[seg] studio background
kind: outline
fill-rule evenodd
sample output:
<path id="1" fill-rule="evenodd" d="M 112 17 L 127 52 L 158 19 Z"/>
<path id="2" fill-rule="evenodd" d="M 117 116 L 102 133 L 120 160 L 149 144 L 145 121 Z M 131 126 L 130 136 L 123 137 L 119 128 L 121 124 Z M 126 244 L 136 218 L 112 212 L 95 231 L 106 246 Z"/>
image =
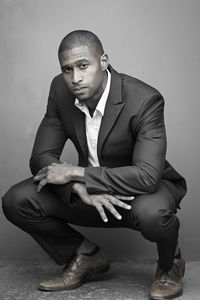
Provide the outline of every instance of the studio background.
<path id="1" fill-rule="evenodd" d="M 199 157 L 200 149 L 199 135 L 200 124 L 199 120 L 200 106 L 199 94 L 200 78 L 200 1 L 196 0 L 100 0 L 0 0 L 0 155 L 0 192 L 2 196 L 10 186 L 30 176 L 29 159 L 36 131 L 45 112 L 50 83 L 53 77 L 60 72 L 57 56 L 57 48 L 62 38 L 69 32 L 76 29 L 89 29 L 98 35 L 102 41 L 105 51 L 109 55 L 111 65 L 120 72 L 127 73 L 144 81 L 157 88 L 163 95 L 165 99 L 165 116 L 168 141 L 167 158 L 174 167 L 187 179 L 188 193 L 182 202 L 181 209 L 178 213 L 181 222 L 180 237 L 180 243 L 184 257 L 188 259 L 200 259 L 200 237 L 199 233 L 200 223 L 200 201 L 199 197 L 200 175 L 200 161 Z M 155 245 L 144 239 L 139 233 L 126 229 L 100 229 L 78 228 L 81 232 L 103 247 L 108 255 L 113 258 L 129 257 L 136 258 L 156 258 Z M 1 210 L 0 215 L 0 255 L 7 258 L 34 257 L 46 258 L 47 256 L 31 237 L 7 221 Z M 66 161 L 77 163 L 77 155 L 72 144 L 67 143 L 62 157 Z"/>

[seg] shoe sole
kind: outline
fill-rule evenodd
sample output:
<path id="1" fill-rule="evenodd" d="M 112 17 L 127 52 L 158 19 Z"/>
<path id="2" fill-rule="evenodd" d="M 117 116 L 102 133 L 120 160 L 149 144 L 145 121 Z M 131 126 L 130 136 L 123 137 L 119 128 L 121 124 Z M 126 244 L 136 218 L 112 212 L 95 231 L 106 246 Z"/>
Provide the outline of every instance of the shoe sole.
<path id="1" fill-rule="evenodd" d="M 97 276 L 108 271 L 110 269 L 110 265 L 108 264 L 104 266 L 102 266 L 96 269 L 91 272 L 88 272 L 81 281 L 69 287 L 59 288 L 53 288 L 41 286 L 40 285 L 38 289 L 41 291 L 51 292 L 56 291 L 54 292 L 58 291 L 71 290 L 77 288 L 86 282 L 91 280 L 95 278 Z"/>
<path id="2" fill-rule="evenodd" d="M 182 291 L 174 295 L 168 297 L 162 298 L 164 297 L 160 298 L 162 297 L 150 297 L 150 300 L 162 300 L 173 299 L 182 295 Z"/>

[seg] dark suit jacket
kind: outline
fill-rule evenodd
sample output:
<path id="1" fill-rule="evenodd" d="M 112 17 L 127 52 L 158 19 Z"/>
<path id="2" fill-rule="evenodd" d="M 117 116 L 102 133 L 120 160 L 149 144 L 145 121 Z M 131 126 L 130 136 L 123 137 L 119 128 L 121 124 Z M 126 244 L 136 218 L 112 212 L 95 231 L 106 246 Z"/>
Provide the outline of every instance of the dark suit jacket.
<path id="1" fill-rule="evenodd" d="M 88 153 L 85 129 L 85 116 L 74 104 L 74 98 L 68 89 L 61 74 L 54 78 L 51 85 L 46 113 L 41 123 L 37 133 L 30 162 L 30 166 L 33 174 L 35 174 L 42 168 L 54 162 L 58 162 L 65 143 L 68 138 L 72 141 L 76 148 L 79 156 L 79 165 L 85 167 L 85 176 L 86 186 L 89 193 L 105 193 L 129 195 L 147 194 L 156 192 L 161 180 L 165 182 L 178 204 L 186 192 L 186 184 L 184 178 L 165 160 L 166 148 L 166 136 L 163 113 L 164 105 L 164 101 L 162 95 L 155 89 L 139 80 L 124 74 L 119 74 L 109 65 L 111 73 L 111 87 L 100 129 L 98 140 L 98 158 L 100 163 L 100 167 L 88 167 Z M 51 185 L 51 187 L 62 200 L 70 203 L 70 198 L 72 183 L 61 186 Z"/>

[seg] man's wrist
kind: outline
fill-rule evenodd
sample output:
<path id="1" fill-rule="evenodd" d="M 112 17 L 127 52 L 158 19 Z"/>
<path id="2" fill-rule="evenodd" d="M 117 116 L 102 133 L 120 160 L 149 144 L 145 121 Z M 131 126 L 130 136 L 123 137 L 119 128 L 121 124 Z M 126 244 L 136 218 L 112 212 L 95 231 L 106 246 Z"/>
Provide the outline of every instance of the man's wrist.
<path id="1" fill-rule="evenodd" d="M 85 188 L 85 184 L 80 182 L 74 182 L 73 187 L 72 185 L 72 189 L 73 193 L 80 195 L 80 193 L 83 193 L 83 191 Z"/>
<path id="2" fill-rule="evenodd" d="M 84 183 L 85 181 L 84 173 L 85 169 L 86 168 L 80 167 L 74 167 L 72 173 L 71 180 L 74 181 L 80 182 Z"/>

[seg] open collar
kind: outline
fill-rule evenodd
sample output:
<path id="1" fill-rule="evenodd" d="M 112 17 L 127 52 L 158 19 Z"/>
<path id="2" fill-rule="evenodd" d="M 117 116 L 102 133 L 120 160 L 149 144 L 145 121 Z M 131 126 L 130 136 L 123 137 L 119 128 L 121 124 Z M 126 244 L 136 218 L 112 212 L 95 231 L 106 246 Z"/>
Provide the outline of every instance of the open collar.
<path id="1" fill-rule="evenodd" d="M 97 151 L 99 161 L 101 161 L 101 153 L 103 145 L 109 133 L 113 127 L 116 121 L 124 106 L 124 102 L 122 100 L 122 81 L 118 72 L 116 72 L 109 64 L 109 70 L 111 73 L 111 80 L 110 89 L 106 103 L 104 113 L 101 124 L 98 138 Z M 85 115 L 79 109 L 75 107 L 74 114 L 75 112 L 74 119 L 74 123 L 76 131 L 77 137 L 79 141 L 81 148 L 84 153 L 88 153 L 87 146 L 86 134 L 85 129 Z"/>
<path id="2" fill-rule="evenodd" d="M 94 116 L 97 111 L 101 113 L 102 117 L 104 114 L 105 108 L 108 97 L 110 91 L 111 79 L 111 74 L 109 70 L 106 70 L 108 75 L 107 80 L 106 86 L 102 95 L 95 109 L 94 114 Z M 74 103 L 77 108 L 79 109 L 89 117 L 90 117 L 89 111 L 87 106 L 83 102 L 76 98 Z"/>

